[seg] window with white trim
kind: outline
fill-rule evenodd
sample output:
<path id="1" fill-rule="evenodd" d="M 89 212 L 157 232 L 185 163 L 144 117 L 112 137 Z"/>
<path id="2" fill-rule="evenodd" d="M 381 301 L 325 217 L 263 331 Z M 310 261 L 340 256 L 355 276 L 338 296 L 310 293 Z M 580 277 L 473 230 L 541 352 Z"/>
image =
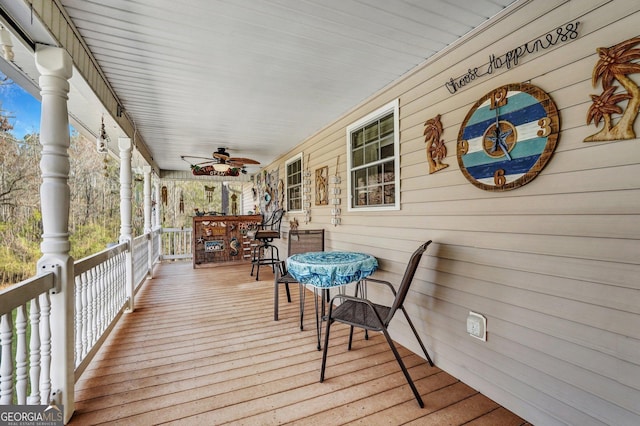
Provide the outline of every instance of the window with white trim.
<path id="1" fill-rule="evenodd" d="M 303 192 L 303 180 L 302 159 L 302 155 L 301 153 L 286 161 L 285 165 L 286 177 L 287 212 L 302 212 Z"/>
<path id="2" fill-rule="evenodd" d="M 347 127 L 347 174 L 349 197 L 348 210 L 399 210 L 399 113 L 398 101 L 396 100 L 373 112 Z"/>

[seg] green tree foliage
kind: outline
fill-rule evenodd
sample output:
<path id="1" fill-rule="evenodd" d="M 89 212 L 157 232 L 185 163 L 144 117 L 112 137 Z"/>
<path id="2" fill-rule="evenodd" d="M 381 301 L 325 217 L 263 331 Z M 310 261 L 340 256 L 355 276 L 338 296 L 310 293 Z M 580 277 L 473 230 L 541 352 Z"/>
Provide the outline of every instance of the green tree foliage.
<path id="1" fill-rule="evenodd" d="M 41 149 L 38 134 L 27 135 L 21 140 L 14 139 L 10 128 L 0 130 L 0 239 L 2 243 L 0 250 L 0 285 L 16 283 L 35 274 L 37 260 L 41 257 L 42 215 L 40 208 L 40 187 L 41 181 L 39 164 Z M 70 139 L 69 157 L 71 166 L 69 184 L 71 193 L 70 226 L 71 255 L 77 260 L 103 250 L 108 242 L 117 241 L 119 232 L 119 163 L 104 154 L 98 154 L 95 149 L 95 143 L 87 140 L 77 132 L 73 132 Z"/>
<path id="2" fill-rule="evenodd" d="M 30 134 L 19 140 L 13 136 L 10 121 L 0 113 L 0 286 L 16 283 L 34 275 L 36 271 L 36 263 L 41 256 L 40 245 L 42 238 L 42 215 L 40 201 L 41 172 L 40 167 L 41 147 L 38 133 Z M 72 132 L 69 151 L 70 171 L 69 182 L 71 199 L 69 217 L 71 256 L 77 260 L 94 254 L 106 248 L 107 244 L 118 241 L 120 232 L 120 162 L 106 154 L 97 153 L 94 141 L 89 141 L 77 132 Z M 239 193 L 242 185 L 231 185 L 223 189 L 222 182 L 182 181 L 163 182 L 167 195 L 165 204 L 160 194 L 154 202 L 161 208 L 161 227 L 191 228 L 196 207 L 200 212 L 223 212 L 222 194 L 229 196 L 234 192 Z M 144 230 L 143 193 L 143 176 L 134 173 L 133 186 L 133 236 L 142 235 Z M 230 200 L 225 213 L 231 213 Z"/>

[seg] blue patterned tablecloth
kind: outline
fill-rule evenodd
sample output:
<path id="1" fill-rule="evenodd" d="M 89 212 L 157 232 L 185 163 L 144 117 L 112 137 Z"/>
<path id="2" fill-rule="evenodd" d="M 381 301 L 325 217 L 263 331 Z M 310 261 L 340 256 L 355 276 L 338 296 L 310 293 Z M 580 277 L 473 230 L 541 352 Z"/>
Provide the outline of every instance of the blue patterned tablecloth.
<path id="1" fill-rule="evenodd" d="M 299 282 L 312 285 L 321 288 L 326 288 L 343 285 L 363 279 L 374 273 L 379 265 L 376 258 L 368 254 L 355 252 L 336 252 L 326 251 L 324 252 L 312 252 L 296 254 L 287 259 L 287 268 L 289 273 Z"/>

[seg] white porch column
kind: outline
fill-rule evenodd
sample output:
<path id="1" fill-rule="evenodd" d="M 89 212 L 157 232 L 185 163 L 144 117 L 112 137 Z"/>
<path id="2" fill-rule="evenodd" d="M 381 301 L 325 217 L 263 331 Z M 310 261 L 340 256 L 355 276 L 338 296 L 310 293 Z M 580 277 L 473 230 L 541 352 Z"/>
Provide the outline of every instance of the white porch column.
<path id="1" fill-rule="evenodd" d="M 144 178 L 143 185 L 143 200 L 144 222 L 144 232 L 147 236 L 147 271 L 148 277 L 153 278 L 153 241 L 151 232 L 153 228 L 152 223 L 152 208 L 151 185 L 151 166 L 143 166 L 143 173 Z"/>
<path id="2" fill-rule="evenodd" d="M 39 44 L 36 49 L 35 62 L 40 75 L 39 84 L 41 88 L 41 117 L 40 140 L 42 147 L 42 155 L 40 165 L 42 173 L 42 183 L 40 189 L 43 229 L 41 249 L 43 255 L 37 263 L 37 274 L 53 270 L 56 274 L 56 288 L 51 291 L 51 362 L 50 371 L 52 395 L 42 395 L 43 402 L 47 403 L 55 398 L 56 403 L 64 405 L 64 423 L 66 424 L 75 410 L 74 402 L 74 262 L 70 255 L 69 229 L 70 189 L 68 183 L 70 167 L 68 151 L 70 143 L 68 126 L 69 126 L 67 105 L 69 86 L 68 80 L 72 75 L 72 59 L 65 50 Z"/>
<path id="3" fill-rule="evenodd" d="M 159 179 L 156 179 L 155 184 L 155 199 L 156 203 L 155 207 L 154 228 L 161 228 L 161 207 L 162 203 L 161 198 L 161 184 Z"/>
<path id="4" fill-rule="evenodd" d="M 144 182 L 143 193 L 144 219 L 144 233 L 149 233 L 152 229 L 152 222 L 151 213 L 152 209 L 151 188 L 151 166 L 144 166 L 143 169 Z"/>
<path id="5" fill-rule="evenodd" d="M 133 261 L 132 210 L 132 172 L 131 168 L 132 148 L 132 143 L 130 138 L 119 138 L 118 143 L 121 162 L 120 167 L 120 202 L 121 224 L 119 242 L 122 243 L 126 242 L 130 245 L 126 255 L 126 272 L 127 276 L 126 291 L 129 305 L 127 310 L 132 313 L 135 309 L 134 296 Z"/>

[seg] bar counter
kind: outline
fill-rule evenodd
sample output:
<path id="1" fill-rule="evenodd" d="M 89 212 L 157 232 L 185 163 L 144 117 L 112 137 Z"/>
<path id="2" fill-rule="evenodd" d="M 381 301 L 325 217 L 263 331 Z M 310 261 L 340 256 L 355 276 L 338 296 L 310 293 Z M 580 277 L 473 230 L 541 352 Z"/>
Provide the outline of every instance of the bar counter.
<path id="1" fill-rule="evenodd" d="M 209 265 L 222 264 L 230 262 L 250 262 L 252 245 L 256 243 L 247 237 L 247 231 L 262 223 L 262 215 L 224 216 L 220 215 L 210 216 L 193 216 L 193 236 L 192 240 L 193 266 L 195 268 Z"/>

